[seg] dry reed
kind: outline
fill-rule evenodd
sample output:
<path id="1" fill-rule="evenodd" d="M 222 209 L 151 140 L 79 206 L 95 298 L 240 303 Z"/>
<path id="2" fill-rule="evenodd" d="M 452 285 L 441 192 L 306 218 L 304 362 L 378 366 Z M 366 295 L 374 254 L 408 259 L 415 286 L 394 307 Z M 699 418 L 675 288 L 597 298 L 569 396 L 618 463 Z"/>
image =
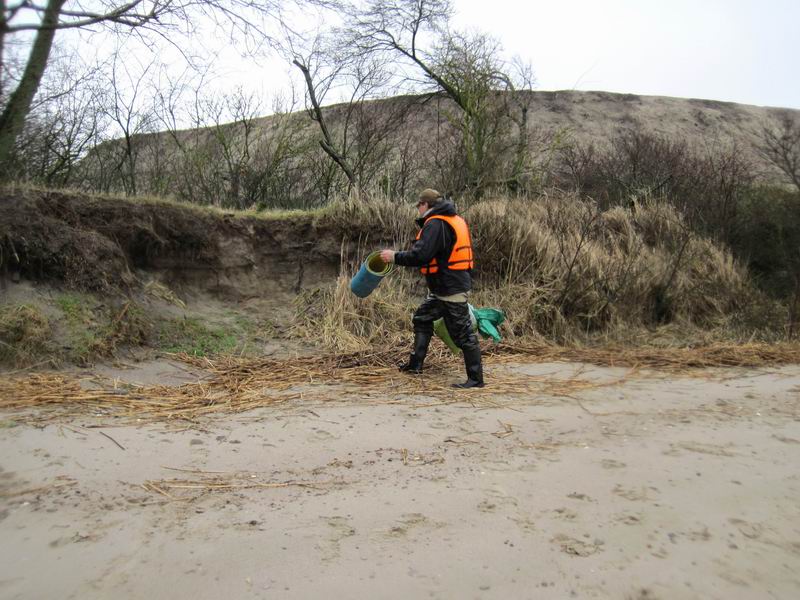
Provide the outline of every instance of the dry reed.
<path id="1" fill-rule="evenodd" d="M 694 369 L 727 368 L 733 367 L 754 368 L 790 364 L 800 364 L 800 344 L 795 341 L 775 344 L 757 343 L 742 344 L 716 343 L 692 348 L 686 347 L 670 348 L 609 346 L 597 348 L 568 347 L 547 345 L 501 344 L 500 349 L 504 359 L 516 360 L 522 355 L 536 358 L 536 362 L 575 361 L 605 366 L 635 367 L 687 373 Z"/>
<path id="2" fill-rule="evenodd" d="M 343 481 L 271 481 L 263 474 L 247 472 L 224 472 L 180 469 L 165 467 L 165 469 L 192 474 L 193 478 L 174 478 L 155 480 L 147 480 L 140 486 L 147 491 L 157 493 L 171 500 L 193 500 L 208 493 L 262 489 L 270 489 L 296 487 L 307 488 L 317 488 L 343 484 Z"/>
<path id="3" fill-rule="evenodd" d="M 627 333 L 645 331 L 668 324 L 691 330 L 714 331 L 718 339 L 749 339 L 753 333 L 741 318 L 734 318 L 759 295 L 748 282 L 746 270 L 737 265 L 728 251 L 691 231 L 675 208 L 654 200 L 644 202 L 633 211 L 617 207 L 601 212 L 595 204 L 565 193 L 523 200 L 503 199 L 478 202 L 464 212 L 473 233 L 477 257 L 476 292 L 471 301 L 475 306 L 500 307 L 508 317 L 503 334 L 510 339 L 544 339 L 571 346 L 599 336 L 622 339 Z M 363 350 L 373 346 L 395 344 L 410 330 L 410 314 L 425 292 L 421 276 L 413 269 L 396 269 L 368 299 L 358 299 L 349 292 L 349 282 L 358 264 L 344 264 L 343 273 L 334 285 L 301 299 L 300 316 L 294 332 L 331 351 Z M 348 247 L 357 242 L 359 259 L 388 240 L 395 240 L 398 247 L 408 248 L 412 240 L 411 214 L 388 201 L 374 200 L 334 204 L 324 214 L 324 221 L 334 227 L 349 222 Z"/>
<path id="4" fill-rule="evenodd" d="M 716 367 L 753 367 L 800 362 L 800 344 L 711 345 L 699 348 L 569 348 L 547 345 L 521 345 L 501 344 L 486 352 L 487 388 L 458 391 L 449 386 L 451 378 L 462 377 L 460 357 L 434 352 L 424 376 L 413 377 L 398 373 L 396 366 L 402 353 L 376 350 L 300 357 L 288 360 L 227 358 L 214 360 L 181 356 L 184 361 L 208 373 L 207 379 L 177 387 L 120 385 L 108 380 L 88 380 L 57 373 L 0 378 L 0 410 L 17 411 L 19 420 L 39 421 L 61 416 L 87 415 L 119 418 L 126 422 L 176 421 L 194 423 L 206 418 L 296 402 L 320 402 L 343 401 L 365 404 L 406 403 L 431 404 L 464 403 L 476 406 L 508 406 L 543 396 L 568 396 L 578 391 L 621 383 L 625 378 L 610 382 L 600 382 L 581 377 L 569 378 L 528 376 L 502 366 L 509 363 L 577 361 L 602 365 L 625 366 L 634 369 L 648 368 L 679 372 Z"/>

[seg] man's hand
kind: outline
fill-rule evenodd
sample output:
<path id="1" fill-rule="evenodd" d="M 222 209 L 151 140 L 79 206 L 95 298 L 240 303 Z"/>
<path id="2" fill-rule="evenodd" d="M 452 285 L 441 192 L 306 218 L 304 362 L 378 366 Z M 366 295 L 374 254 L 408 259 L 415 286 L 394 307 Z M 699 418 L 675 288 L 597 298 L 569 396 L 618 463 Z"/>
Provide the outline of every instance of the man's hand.
<path id="1" fill-rule="evenodd" d="M 385 249 L 380 252 L 380 256 L 383 261 L 388 264 L 394 262 L 395 250 Z"/>

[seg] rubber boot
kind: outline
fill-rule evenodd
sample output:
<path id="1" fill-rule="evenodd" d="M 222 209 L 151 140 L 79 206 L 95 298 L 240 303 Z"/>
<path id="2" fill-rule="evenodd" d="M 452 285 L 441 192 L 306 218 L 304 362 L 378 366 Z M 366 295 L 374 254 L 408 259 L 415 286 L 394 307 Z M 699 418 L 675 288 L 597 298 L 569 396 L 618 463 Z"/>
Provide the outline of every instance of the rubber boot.
<path id="1" fill-rule="evenodd" d="M 479 388 L 484 387 L 480 347 L 476 346 L 471 348 L 462 348 L 467 376 L 467 380 L 463 383 L 457 384 L 453 384 L 454 388 L 467 389 L 477 387 Z"/>
<path id="2" fill-rule="evenodd" d="M 399 370 L 411 374 L 418 374 L 422 373 L 424 362 L 432 335 L 424 332 L 415 331 L 414 349 L 410 356 L 409 361 L 399 366 Z"/>

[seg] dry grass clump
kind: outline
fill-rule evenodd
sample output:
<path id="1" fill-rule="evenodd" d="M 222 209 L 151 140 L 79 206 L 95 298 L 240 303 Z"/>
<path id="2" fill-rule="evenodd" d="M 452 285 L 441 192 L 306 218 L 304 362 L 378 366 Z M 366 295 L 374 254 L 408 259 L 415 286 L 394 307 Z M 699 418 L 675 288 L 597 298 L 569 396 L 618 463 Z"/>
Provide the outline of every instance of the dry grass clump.
<path id="1" fill-rule="evenodd" d="M 708 327 L 735 309 L 746 283 L 746 274 L 733 260 L 730 254 L 689 230 L 678 213 L 666 204 L 651 202 L 632 211 L 617 207 L 603 212 L 592 203 L 569 195 L 531 200 L 483 202 L 472 207 L 467 216 L 474 231 L 482 288 L 507 310 L 515 333 L 523 335 L 537 333 L 556 339 L 565 339 L 565 327 L 586 333 L 624 326 L 649 326 L 681 320 Z M 507 302 L 506 289 L 511 285 L 535 288 L 538 307 L 534 309 L 529 302 Z"/>
<path id="2" fill-rule="evenodd" d="M 399 344 L 402 337 L 410 331 L 411 314 L 424 288 L 418 287 L 419 278 L 410 271 L 395 269 L 367 299 L 358 298 L 350 290 L 350 281 L 370 252 L 385 247 L 407 249 L 413 241 L 416 230 L 414 219 L 418 215 L 412 205 L 393 201 L 378 193 L 352 195 L 335 201 L 318 212 L 315 218 L 315 226 L 324 229 L 329 228 L 342 234 L 342 273 L 331 286 L 300 295 L 297 302 L 298 310 L 292 334 L 333 350 L 347 352 L 389 347 Z"/>
<path id="3" fill-rule="evenodd" d="M 145 345 L 152 336 L 153 324 L 144 309 L 132 300 L 127 300 L 121 303 L 117 300 L 86 293 L 68 292 L 55 295 L 54 303 L 62 316 L 54 322 L 53 342 L 59 347 L 53 358 L 58 361 L 65 361 L 83 365 L 87 365 L 98 358 L 114 355 L 120 348 Z"/>
<path id="4" fill-rule="evenodd" d="M 26 365 L 47 352 L 51 336 L 51 327 L 48 319 L 40 310 L 32 306 L 23 304 L 19 304 L 0 306 L 0 364 L 4 363 L 20 366 Z"/>
<path id="5" fill-rule="evenodd" d="M 314 223 L 316 227 L 323 229 L 329 228 L 342 233 L 349 241 L 356 243 L 359 250 L 366 244 L 378 244 L 403 245 L 412 241 L 416 230 L 413 220 L 417 215 L 413 205 L 392 200 L 378 193 L 364 193 L 351 195 L 336 200 L 316 213 Z"/>
<path id="6" fill-rule="evenodd" d="M 408 275 L 395 270 L 391 276 L 387 276 L 369 297 L 362 299 L 354 295 L 350 289 L 350 281 L 355 272 L 346 270 L 331 287 L 319 289 L 298 298 L 299 308 L 298 315 L 292 330 L 293 335 L 311 340 L 326 348 L 341 352 L 365 351 L 371 348 L 389 348 L 404 344 L 402 338 L 407 337 L 411 329 L 411 316 L 415 307 L 414 281 Z"/>
<path id="7" fill-rule="evenodd" d="M 474 306 L 493 306 L 507 312 L 506 335 L 568 343 L 599 335 L 676 324 L 689 328 L 722 328 L 755 292 L 748 282 L 746 271 L 735 262 L 729 252 L 690 230 L 679 213 L 666 203 L 653 200 L 629 209 L 617 207 L 601 212 L 595 203 L 564 193 L 529 199 L 493 199 L 474 204 L 463 214 L 471 225 L 476 251 L 476 293 L 471 301 Z M 382 283 L 377 293 L 363 301 L 352 296 L 347 288 L 348 277 L 341 278 L 334 288 L 311 299 L 317 308 L 305 304 L 302 331 L 331 348 L 350 349 L 388 340 L 409 329 L 410 314 L 425 292 L 421 285 L 415 299 L 410 281 L 423 279 L 412 270 L 397 270 Z M 414 214 L 381 198 L 363 201 L 349 200 L 333 206 L 325 213 L 329 223 L 350 224 L 361 245 L 367 240 L 399 240 L 397 247 L 408 248 L 414 237 L 410 227 Z"/>

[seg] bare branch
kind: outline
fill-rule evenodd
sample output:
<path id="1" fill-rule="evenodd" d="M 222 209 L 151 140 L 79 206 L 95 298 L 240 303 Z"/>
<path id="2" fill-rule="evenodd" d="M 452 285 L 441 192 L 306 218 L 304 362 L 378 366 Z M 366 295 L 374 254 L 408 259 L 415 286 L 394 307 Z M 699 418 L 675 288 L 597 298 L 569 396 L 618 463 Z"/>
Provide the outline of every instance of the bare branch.
<path id="1" fill-rule="evenodd" d="M 763 128 L 761 134 L 762 145 L 760 149 L 762 155 L 771 163 L 785 174 L 800 191 L 800 119 L 794 118 L 787 113 L 775 119 L 773 123 Z"/>

